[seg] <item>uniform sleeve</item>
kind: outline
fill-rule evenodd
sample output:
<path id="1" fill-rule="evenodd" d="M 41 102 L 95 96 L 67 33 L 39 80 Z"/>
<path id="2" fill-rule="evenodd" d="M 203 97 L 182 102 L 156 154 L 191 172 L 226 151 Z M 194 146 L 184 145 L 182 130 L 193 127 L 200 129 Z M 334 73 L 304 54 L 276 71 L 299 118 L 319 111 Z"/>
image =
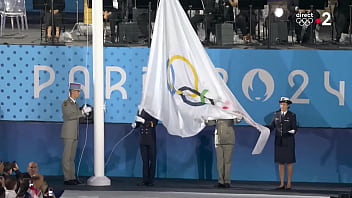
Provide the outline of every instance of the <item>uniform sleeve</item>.
<path id="1" fill-rule="evenodd" d="M 297 127 L 296 114 L 294 113 L 292 113 L 292 119 L 291 117 L 292 123 L 292 129 L 295 130 L 295 134 L 297 132 L 297 128 L 299 127 Z"/>
<path id="2" fill-rule="evenodd" d="M 136 128 L 140 127 L 143 123 L 139 122 L 136 120 L 135 119 L 136 127 Z M 139 115 L 139 111 L 138 110 L 136 116 L 142 117 Z"/>
<path id="3" fill-rule="evenodd" d="M 65 101 L 62 105 L 62 109 L 63 117 L 64 120 L 75 120 L 81 118 L 79 117 L 84 117 L 81 111 L 76 111 L 76 110 L 74 107 L 73 109 L 71 105 L 65 105 Z"/>
<path id="4" fill-rule="evenodd" d="M 275 123 L 276 111 L 273 116 L 273 118 L 270 125 L 269 124 L 269 128 L 271 131 L 275 129 L 276 125 L 275 127 Z"/>

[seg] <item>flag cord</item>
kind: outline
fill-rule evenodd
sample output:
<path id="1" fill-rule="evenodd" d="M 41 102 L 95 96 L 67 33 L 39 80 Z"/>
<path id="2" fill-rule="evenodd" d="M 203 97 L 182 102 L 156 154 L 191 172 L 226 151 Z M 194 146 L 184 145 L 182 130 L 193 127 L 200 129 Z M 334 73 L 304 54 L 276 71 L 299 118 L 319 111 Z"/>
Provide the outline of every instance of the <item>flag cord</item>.
<path id="1" fill-rule="evenodd" d="M 88 135 L 88 129 L 89 123 L 88 116 L 85 117 L 86 122 L 84 143 L 81 154 L 80 155 L 79 161 L 76 174 L 76 178 L 79 182 L 79 173 L 82 160 L 84 152 L 86 147 Z M 88 67 L 89 49 L 89 23 L 88 25 L 89 18 L 89 14 L 87 14 L 86 35 L 86 45 L 85 62 L 85 67 L 88 72 Z M 84 95 L 84 105 L 87 105 L 87 99 Z M 87 8 L 89 4 L 89 2 L 90 0 L 87 0 Z"/>
<path id="2" fill-rule="evenodd" d="M 84 143 L 81 154 L 79 160 L 78 166 L 77 169 L 76 178 L 79 182 L 80 181 L 79 179 L 79 175 L 80 167 L 83 156 L 86 146 L 87 142 L 88 130 L 88 125 L 89 127 L 88 122 L 89 122 L 88 117 L 86 117 L 86 121 L 85 134 L 85 138 Z"/>
<path id="3" fill-rule="evenodd" d="M 134 128 L 132 128 L 129 133 L 128 133 L 117 142 L 115 144 L 112 149 L 112 150 L 109 155 L 106 161 L 105 166 L 106 167 L 110 160 L 112 154 L 117 146 L 125 139 L 134 132 Z"/>

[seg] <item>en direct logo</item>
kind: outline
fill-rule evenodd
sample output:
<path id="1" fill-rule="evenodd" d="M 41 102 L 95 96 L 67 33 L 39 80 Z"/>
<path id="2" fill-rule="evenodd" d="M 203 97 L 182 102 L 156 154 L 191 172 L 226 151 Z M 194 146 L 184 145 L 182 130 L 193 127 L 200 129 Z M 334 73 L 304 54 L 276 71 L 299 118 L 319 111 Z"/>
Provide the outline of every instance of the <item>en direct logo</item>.
<path id="1" fill-rule="evenodd" d="M 314 17 L 313 13 L 297 13 L 296 16 L 296 23 L 301 26 L 303 27 L 307 27 L 311 25 L 314 21 Z"/>

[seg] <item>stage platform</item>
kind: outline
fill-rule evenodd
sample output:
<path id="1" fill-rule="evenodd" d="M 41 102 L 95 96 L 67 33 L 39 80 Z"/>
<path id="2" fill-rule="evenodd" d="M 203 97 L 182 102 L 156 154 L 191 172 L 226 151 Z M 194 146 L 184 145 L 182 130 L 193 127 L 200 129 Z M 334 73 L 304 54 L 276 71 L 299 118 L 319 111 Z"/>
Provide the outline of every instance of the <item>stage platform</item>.
<path id="1" fill-rule="evenodd" d="M 72 42 L 60 42 L 58 43 L 46 42 L 45 39 L 41 39 L 41 29 L 39 24 L 29 24 L 29 29 L 23 32 L 19 33 L 17 29 L 12 30 L 8 23 L 4 32 L 4 36 L 0 38 L 0 45 L 55 45 L 78 46 L 87 46 L 87 36 L 84 35 L 85 32 L 72 31 L 73 25 L 75 24 L 65 24 L 65 31 L 71 33 L 73 39 Z M 290 43 L 278 45 L 272 45 L 268 46 L 265 41 L 261 41 L 252 43 L 244 44 L 223 45 L 209 44 L 203 45 L 208 48 L 228 48 L 251 49 L 311 49 L 334 50 L 348 50 L 352 49 L 352 45 L 348 43 L 341 44 L 331 41 L 331 38 L 328 32 L 322 33 L 321 34 L 322 43 L 310 44 L 294 44 Z M 109 37 L 107 37 L 106 41 L 103 46 L 110 47 L 148 47 L 148 43 L 143 39 L 139 40 L 135 42 L 125 43 L 122 42 L 113 44 L 114 43 L 109 42 Z M 88 38 L 88 45 L 91 46 L 92 44 L 92 39 L 91 34 Z"/>
<path id="2" fill-rule="evenodd" d="M 351 184 L 316 183 L 298 183 L 294 182 L 292 190 L 288 191 L 280 190 L 275 190 L 279 183 L 275 182 L 238 181 L 232 181 L 231 188 L 215 188 L 216 180 L 202 180 L 180 179 L 156 179 L 155 186 L 137 186 L 136 184 L 141 181 L 140 178 L 111 177 L 111 186 L 101 187 L 88 186 L 84 184 L 75 186 L 71 186 L 63 185 L 62 177 L 54 176 L 46 177 L 50 187 L 51 185 L 54 189 L 56 195 L 64 198 L 79 197 L 88 197 L 86 198 L 101 197 L 140 198 L 144 197 L 177 198 L 191 197 L 194 198 L 200 197 L 204 198 L 211 197 L 245 197 L 249 198 L 254 197 L 295 197 L 299 198 L 312 197 L 336 197 L 340 194 L 351 193 Z M 79 178 L 84 182 L 89 178 L 85 177 Z"/>

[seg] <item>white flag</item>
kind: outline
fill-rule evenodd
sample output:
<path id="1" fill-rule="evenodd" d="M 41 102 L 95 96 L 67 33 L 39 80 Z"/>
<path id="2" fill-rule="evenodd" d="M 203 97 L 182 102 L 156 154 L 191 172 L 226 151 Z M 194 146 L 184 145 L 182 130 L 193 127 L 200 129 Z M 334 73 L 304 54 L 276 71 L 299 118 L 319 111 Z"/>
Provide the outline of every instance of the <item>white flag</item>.
<path id="1" fill-rule="evenodd" d="M 147 74 L 143 89 L 141 108 L 162 122 L 170 134 L 185 137 L 193 136 L 199 133 L 205 126 L 204 119 L 230 119 L 238 117 L 242 117 L 249 124 L 257 128 L 261 133 L 257 143 L 252 153 L 257 154 L 261 153 L 269 136 L 269 129 L 256 123 L 252 119 L 240 104 L 219 75 L 212 62 L 208 56 L 199 39 L 192 27 L 186 14 L 178 0 L 160 0 L 159 6 L 157 12 L 149 58 Z"/>

